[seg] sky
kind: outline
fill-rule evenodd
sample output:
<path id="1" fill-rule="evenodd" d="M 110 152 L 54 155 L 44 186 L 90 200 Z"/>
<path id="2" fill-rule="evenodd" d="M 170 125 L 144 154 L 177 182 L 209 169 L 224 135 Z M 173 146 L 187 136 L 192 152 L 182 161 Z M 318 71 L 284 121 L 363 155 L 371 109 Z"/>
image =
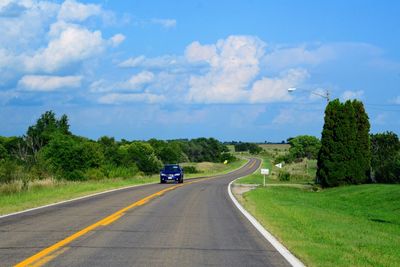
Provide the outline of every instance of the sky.
<path id="1" fill-rule="evenodd" d="M 332 99 L 338 98 L 342 101 L 355 98 L 363 101 L 370 119 L 372 133 L 391 131 L 400 134 L 400 1 L 349 0 L 323 1 L 207 0 L 180 1 L 174 0 L 90 1 L 0 0 L 0 136 L 22 135 L 46 110 L 53 110 L 58 116 L 68 114 L 72 133 L 94 139 L 105 135 L 132 140 L 214 137 L 223 141 L 235 140 L 265 142 L 279 142 L 293 136 L 305 134 L 321 137 L 326 99 L 317 95 L 329 93 Z M 288 88 L 297 88 L 289 93 Z"/>

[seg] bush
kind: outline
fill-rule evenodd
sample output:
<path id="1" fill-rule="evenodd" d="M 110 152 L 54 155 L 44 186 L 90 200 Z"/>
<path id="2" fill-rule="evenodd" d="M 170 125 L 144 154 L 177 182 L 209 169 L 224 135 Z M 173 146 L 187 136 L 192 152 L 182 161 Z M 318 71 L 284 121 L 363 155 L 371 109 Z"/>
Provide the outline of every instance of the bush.
<path id="1" fill-rule="evenodd" d="M 293 159 L 290 154 L 284 154 L 279 156 L 274 159 L 274 164 L 278 164 L 282 162 L 289 163 L 293 162 Z"/>
<path id="2" fill-rule="evenodd" d="M 23 171 L 22 167 L 17 164 L 16 162 L 9 160 L 2 160 L 4 161 L 0 161 L 0 183 L 9 183 L 13 181 L 20 180 L 23 178 Z"/>
<path id="3" fill-rule="evenodd" d="M 106 177 L 111 178 L 129 178 L 134 176 L 138 174 L 139 171 L 136 165 L 133 165 L 129 167 L 119 166 L 115 166 L 109 165 L 104 167 L 103 168 L 103 173 L 105 173 Z"/>
<path id="4" fill-rule="evenodd" d="M 85 171 L 84 176 L 86 180 L 100 180 L 106 178 L 105 174 L 99 169 L 95 168 L 90 168 Z"/>
<path id="5" fill-rule="evenodd" d="M 194 166 L 184 166 L 183 169 L 185 173 L 190 174 L 196 173 L 200 173 L 200 171 Z"/>
<path id="6" fill-rule="evenodd" d="M 136 164 L 140 171 L 144 172 L 146 174 L 158 173 L 162 166 L 161 162 L 156 156 L 154 150 L 150 144 L 143 142 L 134 142 L 128 145 L 121 146 L 120 149 L 124 155 L 126 164 L 132 165 L 133 163 Z"/>
<path id="7" fill-rule="evenodd" d="M 279 180 L 282 181 L 290 181 L 291 177 L 291 174 L 287 172 L 280 172 L 278 175 Z"/>
<path id="8" fill-rule="evenodd" d="M 84 180 L 85 178 L 84 174 L 87 169 L 92 168 L 97 168 L 101 166 L 104 160 L 101 148 L 98 144 L 82 138 L 78 138 L 66 135 L 56 135 L 47 146 L 45 146 L 41 152 L 43 157 L 49 165 L 51 170 L 56 174 L 58 178 L 64 178 L 70 180 Z"/>
<path id="9" fill-rule="evenodd" d="M 72 181 L 84 181 L 88 179 L 85 176 L 83 171 L 81 170 L 73 170 L 71 171 L 63 172 L 56 176 L 60 179 L 64 179 L 62 178 Z M 61 175 L 63 176 L 58 176 Z"/>
<path id="10" fill-rule="evenodd" d="M 219 161 L 224 162 L 226 159 L 228 162 L 232 162 L 237 160 L 237 158 L 235 156 L 228 152 L 225 152 L 221 154 L 221 160 Z"/>

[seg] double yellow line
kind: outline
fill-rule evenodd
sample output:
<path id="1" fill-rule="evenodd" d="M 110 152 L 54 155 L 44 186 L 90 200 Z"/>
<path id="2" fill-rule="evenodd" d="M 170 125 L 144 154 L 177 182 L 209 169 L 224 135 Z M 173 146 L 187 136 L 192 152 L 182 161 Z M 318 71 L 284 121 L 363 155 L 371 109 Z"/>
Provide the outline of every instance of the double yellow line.
<path id="1" fill-rule="evenodd" d="M 172 186 L 152 194 L 144 198 L 139 200 L 124 208 L 114 213 L 79 231 L 47 248 L 15 265 L 15 267 L 38 267 L 42 266 L 58 256 L 69 249 L 65 246 L 82 236 L 95 229 L 102 226 L 106 226 L 116 221 L 122 217 L 126 212 L 136 207 L 142 206 L 151 200 L 157 197 L 161 196 L 167 192 L 186 185 L 217 178 L 217 177 L 208 178 L 184 183 Z M 251 169 L 257 161 L 254 161 L 247 169 Z"/>

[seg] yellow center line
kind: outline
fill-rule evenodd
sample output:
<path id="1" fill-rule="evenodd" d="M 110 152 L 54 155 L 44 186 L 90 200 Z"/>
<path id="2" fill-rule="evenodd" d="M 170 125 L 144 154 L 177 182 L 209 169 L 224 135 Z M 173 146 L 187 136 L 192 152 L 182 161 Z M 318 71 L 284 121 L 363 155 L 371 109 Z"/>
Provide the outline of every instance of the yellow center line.
<path id="1" fill-rule="evenodd" d="M 106 226 L 116 221 L 122 217 L 129 210 L 139 206 L 143 205 L 151 200 L 156 197 L 161 196 L 167 192 L 183 186 L 207 180 L 218 178 L 219 177 L 212 177 L 195 181 L 187 182 L 183 184 L 172 186 L 157 192 L 137 201 L 126 207 L 104 218 L 89 226 L 46 248 L 34 255 L 26 259 L 15 265 L 15 267 L 24 267 L 28 266 L 33 267 L 33 266 L 38 267 L 42 266 L 61 254 L 66 250 L 65 246 L 82 236 L 95 229 L 101 226 Z M 248 169 L 252 168 L 256 162 L 254 161 Z"/>
<path id="2" fill-rule="evenodd" d="M 50 255 L 48 255 L 44 257 L 39 260 L 34 264 L 30 265 L 33 267 L 38 267 L 42 266 L 66 251 L 70 248 L 67 247 L 65 247 L 57 251 Z"/>

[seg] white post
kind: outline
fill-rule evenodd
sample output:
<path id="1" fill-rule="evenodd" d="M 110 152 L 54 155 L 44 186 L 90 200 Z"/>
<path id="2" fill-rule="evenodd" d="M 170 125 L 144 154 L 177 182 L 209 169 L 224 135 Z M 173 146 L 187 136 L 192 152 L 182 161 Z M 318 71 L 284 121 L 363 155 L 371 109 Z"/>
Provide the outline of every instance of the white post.
<path id="1" fill-rule="evenodd" d="M 263 185 L 265 188 L 266 184 L 266 175 L 264 173 L 264 178 Z"/>

